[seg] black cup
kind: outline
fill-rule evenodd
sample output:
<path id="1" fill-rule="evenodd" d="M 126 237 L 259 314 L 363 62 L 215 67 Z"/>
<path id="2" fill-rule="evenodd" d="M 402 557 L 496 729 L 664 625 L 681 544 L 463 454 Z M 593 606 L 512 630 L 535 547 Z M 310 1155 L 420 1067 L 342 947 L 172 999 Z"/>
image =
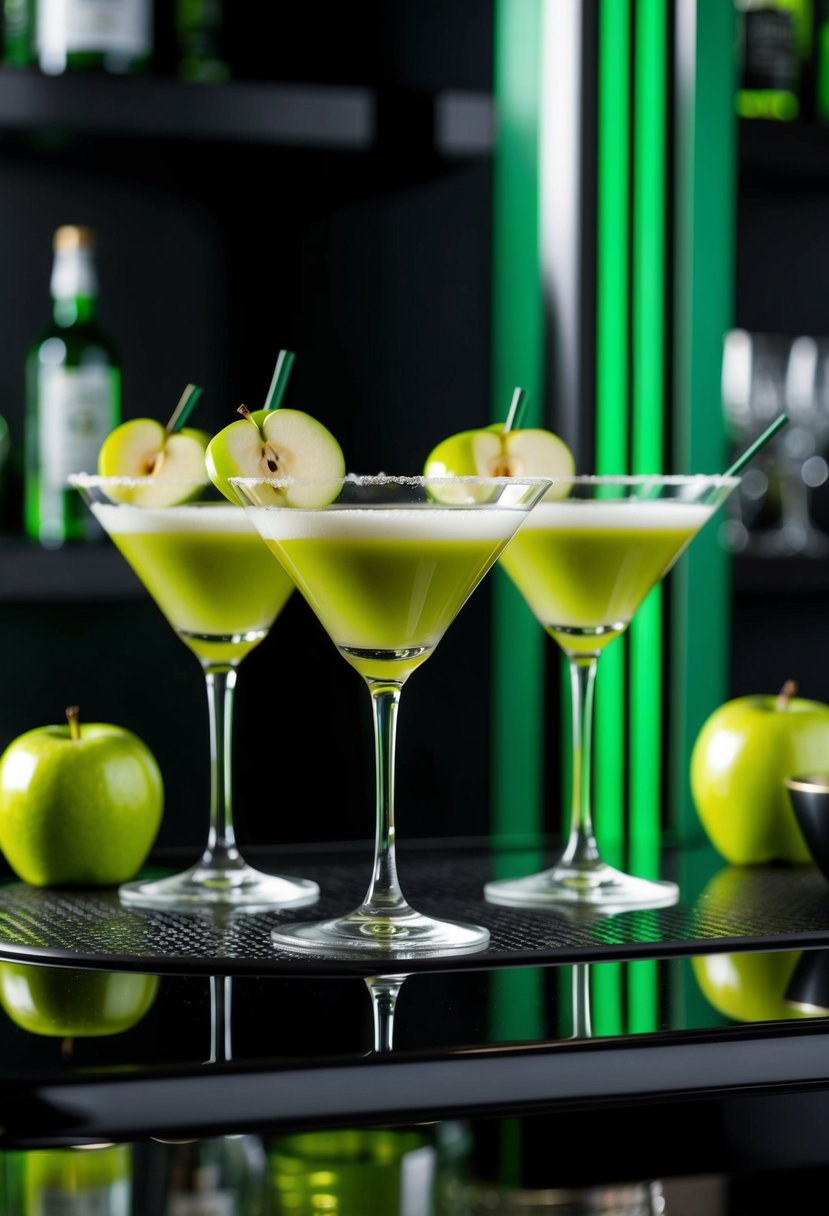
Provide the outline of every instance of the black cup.
<path id="1" fill-rule="evenodd" d="M 816 949 L 804 951 L 791 976 L 785 995 L 786 1002 L 803 1013 L 824 1016 L 829 1015 L 829 949 Z"/>
<path id="2" fill-rule="evenodd" d="M 794 813 L 813 859 L 826 878 L 829 879 L 829 774 L 797 776 L 785 778 L 785 783 Z"/>

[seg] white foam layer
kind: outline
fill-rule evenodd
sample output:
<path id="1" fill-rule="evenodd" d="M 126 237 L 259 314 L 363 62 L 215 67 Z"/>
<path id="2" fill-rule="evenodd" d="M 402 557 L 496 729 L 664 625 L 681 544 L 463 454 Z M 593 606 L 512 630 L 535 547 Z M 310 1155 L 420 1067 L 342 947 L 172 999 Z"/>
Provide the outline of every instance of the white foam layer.
<path id="1" fill-rule="evenodd" d="M 590 499 L 541 503 L 532 510 L 522 526 L 522 531 L 562 528 L 592 530 L 669 530 L 696 531 L 706 522 L 716 508 L 712 505 L 668 500 L 638 500 L 632 499 L 611 501 Z"/>
<path id="2" fill-rule="evenodd" d="M 91 508 L 96 518 L 108 534 L 113 535 L 174 533 L 179 534 L 215 533 L 228 534 L 249 534 L 252 528 L 243 508 L 227 504 L 181 505 L 173 507 L 158 508 L 94 503 Z"/>
<path id="3" fill-rule="evenodd" d="M 324 539 L 429 540 L 480 540 L 503 541 L 509 539 L 522 518 L 522 512 L 512 508 L 486 507 L 464 508 L 445 508 L 424 505 L 401 508 L 331 508 L 320 510 L 252 508 L 251 514 L 262 537 L 273 540 Z"/>

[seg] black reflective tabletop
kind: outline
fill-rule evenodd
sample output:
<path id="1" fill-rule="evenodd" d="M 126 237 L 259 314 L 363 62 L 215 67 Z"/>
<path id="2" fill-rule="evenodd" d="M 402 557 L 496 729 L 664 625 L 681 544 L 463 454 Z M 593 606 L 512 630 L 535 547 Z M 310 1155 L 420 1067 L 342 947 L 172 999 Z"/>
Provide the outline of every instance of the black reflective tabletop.
<path id="1" fill-rule="evenodd" d="M 498 907 L 484 902 L 483 885 L 488 879 L 522 874 L 541 867 L 548 856 L 544 847 L 494 849 L 472 841 L 411 845 L 401 851 L 400 866 L 410 903 L 427 913 L 487 926 L 492 936 L 488 950 L 466 956 L 405 959 L 406 972 L 447 971 L 554 963 L 669 957 L 707 951 L 829 945 L 829 883 L 814 866 L 731 867 L 723 864 L 710 847 L 663 851 L 660 874 L 680 881 L 680 902 L 674 907 L 609 915 Z M 329 848 L 292 849 L 277 856 L 252 850 L 249 856 L 261 867 L 317 879 L 323 894 L 315 906 L 281 913 L 162 913 L 122 907 L 114 889 L 60 890 L 31 887 L 11 880 L 0 886 L 0 958 L 165 972 L 241 975 L 268 974 L 307 976 L 369 975 L 381 965 L 375 960 L 314 958 L 287 954 L 272 943 L 270 930 L 281 924 L 338 915 L 360 904 L 370 869 L 370 846 L 363 844 Z M 394 969 L 395 959 L 389 954 L 387 969 Z"/>
<path id="2" fill-rule="evenodd" d="M 407 887 L 427 910 L 478 918 L 494 930 L 490 952 L 430 965 L 400 961 L 373 968 L 291 959 L 271 949 L 268 932 L 276 916 L 188 917 L 125 912 L 111 892 L 39 892 L 9 880 L 0 890 L 0 1145 L 50 1145 L 102 1140 L 372 1124 L 598 1108 L 745 1093 L 813 1090 L 829 1083 L 829 885 L 810 867 L 727 868 L 707 849 L 669 856 L 684 895 L 677 909 L 588 919 L 489 908 L 476 890 L 483 876 L 535 861 L 523 850 L 494 855 L 466 844 L 407 850 Z M 358 848 L 335 861 L 314 850 L 285 857 L 293 871 L 331 879 L 327 899 L 341 911 L 359 894 L 366 859 Z"/>

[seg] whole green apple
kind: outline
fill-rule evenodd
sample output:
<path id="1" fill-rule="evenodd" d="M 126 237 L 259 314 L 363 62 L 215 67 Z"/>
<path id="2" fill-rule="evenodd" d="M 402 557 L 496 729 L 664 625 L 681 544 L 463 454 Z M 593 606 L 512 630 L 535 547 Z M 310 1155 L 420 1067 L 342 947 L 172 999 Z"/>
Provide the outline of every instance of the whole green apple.
<path id="1" fill-rule="evenodd" d="M 141 1020 L 154 1002 L 158 988 L 158 978 L 153 975 L 68 969 L 38 965 L 3 962 L 0 966 L 0 1004 L 13 1022 L 25 1031 L 42 1036 L 64 1038 L 108 1036 L 125 1032 Z"/>
<path id="2" fill-rule="evenodd" d="M 785 777 L 824 769 L 829 761 L 829 705 L 792 696 L 796 688 L 790 681 L 779 696 L 746 696 L 726 703 L 712 714 L 701 729 L 692 752 L 690 776 L 693 795 L 699 816 L 714 846 L 732 864 L 753 864 L 779 860 L 804 863 L 811 859 L 787 797 L 783 781 Z"/>
<path id="3" fill-rule="evenodd" d="M 25 881 L 37 885 L 114 885 L 130 879 L 141 867 L 157 834 L 163 807 L 163 785 L 158 765 L 146 745 L 134 733 L 113 725 L 98 723 L 79 725 L 75 708 L 66 711 L 70 724 L 49 726 L 29 731 L 10 744 L 0 759 L 0 846 L 13 870 Z"/>
<path id="4" fill-rule="evenodd" d="M 786 1001 L 785 995 L 789 982 L 801 955 L 799 951 L 779 951 L 775 952 L 720 954 L 692 957 L 691 962 L 696 980 L 704 996 L 714 1009 L 732 1019 L 742 1022 L 752 1022 L 795 1019 L 809 1016 Z"/>

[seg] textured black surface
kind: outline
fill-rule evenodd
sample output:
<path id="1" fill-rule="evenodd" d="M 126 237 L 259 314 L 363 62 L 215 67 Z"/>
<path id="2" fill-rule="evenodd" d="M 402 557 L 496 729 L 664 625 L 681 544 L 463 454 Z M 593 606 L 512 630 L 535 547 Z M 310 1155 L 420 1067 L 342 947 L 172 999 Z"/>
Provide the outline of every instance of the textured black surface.
<path id="1" fill-rule="evenodd" d="M 604 916 L 568 917 L 556 911 L 533 911 L 495 907 L 483 902 L 482 885 L 491 875 L 491 859 L 480 851 L 453 850 L 441 856 L 407 857 L 403 887 L 411 903 L 424 913 L 475 922 L 491 929 L 491 947 L 485 952 L 461 957 L 406 960 L 406 972 L 541 963 L 560 963 L 618 958 L 659 957 L 729 949 L 766 949 L 829 944 L 829 884 L 813 867 L 723 869 L 698 897 L 671 908 Z M 368 875 L 364 856 L 333 863 L 306 858 L 283 858 L 284 871 L 316 878 L 324 892 L 318 905 L 294 912 L 232 915 L 159 913 L 121 908 L 115 891 L 45 890 L 14 882 L 0 888 L 0 953 L 2 957 L 119 968 L 200 973 L 370 974 L 382 969 L 383 960 L 329 960 L 286 955 L 273 946 L 268 932 L 277 924 L 342 914 L 360 902 Z"/>

